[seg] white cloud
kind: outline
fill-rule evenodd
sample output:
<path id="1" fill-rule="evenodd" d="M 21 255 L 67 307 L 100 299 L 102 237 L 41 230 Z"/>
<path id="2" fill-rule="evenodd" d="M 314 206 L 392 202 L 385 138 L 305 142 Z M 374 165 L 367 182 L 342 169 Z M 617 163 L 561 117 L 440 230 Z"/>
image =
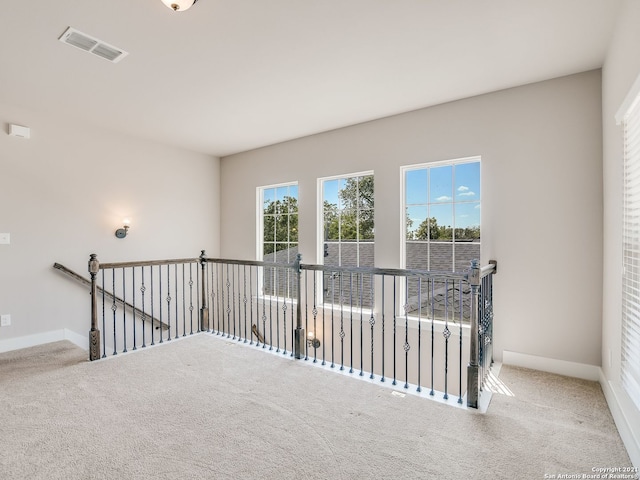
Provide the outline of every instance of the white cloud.
<path id="1" fill-rule="evenodd" d="M 460 192 L 465 192 L 469 190 L 469 187 L 467 187 L 463 185 L 462 185 L 456 189 Z"/>
<path id="2" fill-rule="evenodd" d="M 464 192 L 459 194 L 459 196 L 475 196 L 475 192 L 471 191 L 466 191 Z"/>
<path id="3" fill-rule="evenodd" d="M 451 199 L 451 197 L 449 197 L 445 195 L 444 195 L 437 198 L 436 197 L 436 201 L 443 202 L 452 200 Z"/>
<path id="4" fill-rule="evenodd" d="M 476 209 L 480 209 L 481 207 L 481 205 L 479 204 L 474 207 Z"/>

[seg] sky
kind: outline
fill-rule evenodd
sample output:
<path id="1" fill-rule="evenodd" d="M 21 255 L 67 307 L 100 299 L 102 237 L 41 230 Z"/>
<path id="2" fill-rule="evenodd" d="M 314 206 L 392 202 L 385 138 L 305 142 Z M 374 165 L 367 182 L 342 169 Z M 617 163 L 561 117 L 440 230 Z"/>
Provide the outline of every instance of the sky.
<path id="1" fill-rule="evenodd" d="M 439 226 L 453 226 L 460 228 L 480 226 L 480 161 L 427 167 L 419 167 L 405 170 L 405 203 L 409 218 L 413 221 L 412 229 L 416 230 L 426 218 L 435 217 Z M 342 178 L 323 181 L 323 195 L 325 200 L 340 207 L 339 190 L 344 187 L 346 180 Z M 265 203 L 276 200 L 282 200 L 285 196 L 298 197 L 298 188 L 295 184 L 263 190 Z"/>
<path id="2" fill-rule="evenodd" d="M 475 162 L 405 170 L 406 206 L 409 218 L 413 221 L 412 229 L 416 229 L 426 218 L 435 217 L 439 226 L 453 226 L 460 228 L 480 226 L 480 161 Z"/>

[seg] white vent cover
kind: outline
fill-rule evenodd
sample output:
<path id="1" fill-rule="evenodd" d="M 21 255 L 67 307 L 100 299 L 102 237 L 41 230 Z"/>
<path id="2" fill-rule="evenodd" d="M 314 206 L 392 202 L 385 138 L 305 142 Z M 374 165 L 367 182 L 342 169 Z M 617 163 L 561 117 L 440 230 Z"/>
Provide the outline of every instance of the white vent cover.
<path id="1" fill-rule="evenodd" d="M 129 54 L 120 48 L 119 48 L 83 33 L 71 27 L 69 27 L 59 38 L 60 41 L 78 48 L 115 63 L 119 62 L 123 58 Z"/>

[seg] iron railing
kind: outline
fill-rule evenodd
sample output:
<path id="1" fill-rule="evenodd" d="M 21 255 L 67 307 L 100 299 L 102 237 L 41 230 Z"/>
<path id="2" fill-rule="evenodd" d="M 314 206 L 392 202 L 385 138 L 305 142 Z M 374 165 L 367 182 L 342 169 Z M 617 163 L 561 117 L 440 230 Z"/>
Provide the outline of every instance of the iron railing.
<path id="1" fill-rule="evenodd" d="M 91 307 L 90 360 L 104 358 L 108 351 L 117 354 L 201 332 L 205 332 L 348 373 L 455 401 L 476 408 L 484 380 L 492 363 L 493 327 L 493 275 L 497 269 L 495 261 L 481 268 L 475 260 L 465 272 L 434 272 L 418 270 L 344 267 L 303 264 L 299 255 L 293 264 L 207 258 L 204 250 L 198 258 L 142 262 L 100 263 L 93 254 L 89 262 L 92 297 Z"/>

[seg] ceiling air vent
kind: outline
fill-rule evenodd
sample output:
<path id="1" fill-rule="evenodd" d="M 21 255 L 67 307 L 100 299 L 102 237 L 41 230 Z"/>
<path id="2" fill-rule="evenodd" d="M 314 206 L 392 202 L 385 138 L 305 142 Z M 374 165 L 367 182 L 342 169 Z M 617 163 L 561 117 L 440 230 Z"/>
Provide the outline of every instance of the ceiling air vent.
<path id="1" fill-rule="evenodd" d="M 123 58 L 128 55 L 128 53 L 107 43 L 83 33 L 71 27 L 70 27 L 60 36 L 59 40 L 64 43 L 71 45 L 78 48 L 115 63 L 119 62 Z"/>

